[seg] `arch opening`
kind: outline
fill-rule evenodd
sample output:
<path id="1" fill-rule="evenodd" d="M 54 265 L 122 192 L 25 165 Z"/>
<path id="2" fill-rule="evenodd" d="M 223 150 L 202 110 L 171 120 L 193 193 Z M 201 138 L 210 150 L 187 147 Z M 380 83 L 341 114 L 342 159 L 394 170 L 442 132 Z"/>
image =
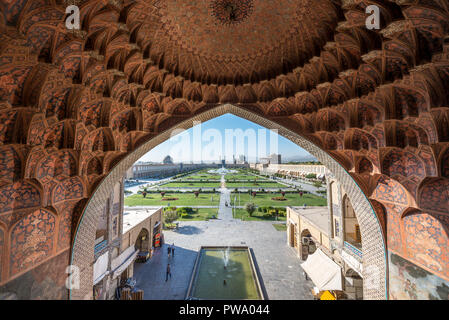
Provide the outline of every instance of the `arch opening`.
<path id="1" fill-rule="evenodd" d="M 326 152 L 313 143 L 289 129 L 252 112 L 230 104 L 225 104 L 199 114 L 178 124 L 145 142 L 118 162 L 96 188 L 85 208 L 77 227 L 72 247 L 71 264 L 80 266 L 81 274 L 80 288 L 70 290 L 70 299 L 87 299 L 91 293 L 92 281 L 92 268 L 87 262 L 93 255 L 93 242 L 95 238 L 95 228 L 98 217 L 98 210 L 104 203 L 108 196 L 110 187 L 115 184 L 136 161 L 153 148 L 170 138 L 173 130 L 188 129 L 194 126 L 195 122 L 199 121 L 203 122 L 228 113 L 232 114 L 270 129 L 277 129 L 279 134 L 306 150 L 327 167 L 340 182 L 348 192 L 348 197 L 354 205 L 354 210 L 360 225 L 360 230 L 363 246 L 363 252 L 364 278 L 366 282 L 373 285 L 364 286 L 364 297 L 370 299 L 388 299 L 387 286 L 387 257 L 382 228 L 372 207 L 367 197 L 357 183 L 338 161 L 333 158 Z"/>

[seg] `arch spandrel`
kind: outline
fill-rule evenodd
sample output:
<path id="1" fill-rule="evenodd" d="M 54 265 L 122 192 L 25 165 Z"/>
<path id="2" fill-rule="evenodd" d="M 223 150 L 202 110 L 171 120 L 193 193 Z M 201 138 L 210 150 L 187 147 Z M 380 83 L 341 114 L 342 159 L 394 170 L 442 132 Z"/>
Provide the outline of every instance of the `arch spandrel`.
<path id="1" fill-rule="evenodd" d="M 432 206 L 435 192 L 447 194 L 447 164 L 447 110 L 449 74 L 449 49 L 444 41 L 448 33 L 448 7 L 441 1 L 418 1 L 410 2 L 379 0 L 345 1 L 313 1 L 314 5 L 330 10 L 317 10 L 304 20 L 306 32 L 294 35 L 295 46 L 284 43 L 284 51 L 266 47 L 259 51 L 257 59 L 249 59 L 251 52 L 242 50 L 240 55 L 223 60 L 229 52 L 224 51 L 210 57 L 207 40 L 189 50 L 181 42 L 204 31 L 186 21 L 183 38 L 178 33 L 168 42 L 161 30 L 168 30 L 156 12 L 163 12 L 168 16 L 177 16 L 168 6 L 150 8 L 148 0 L 128 2 L 91 0 L 79 1 L 82 31 L 70 32 L 63 26 L 64 6 L 69 2 L 15 0 L 1 5 L 0 34 L 0 180 L 0 188 L 34 179 L 35 164 L 40 163 L 42 154 L 52 154 L 58 149 L 73 149 L 78 155 L 77 173 L 86 184 L 84 199 L 89 203 L 77 230 L 86 234 L 87 238 L 78 236 L 72 251 L 72 260 L 82 261 L 93 254 L 90 224 L 95 224 L 95 216 L 89 214 L 91 206 L 99 205 L 106 194 L 101 187 L 119 178 L 115 175 L 150 149 L 168 138 L 168 131 L 178 127 L 191 127 L 193 119 L 211 119 L 228 111 L 267 127 L 278 128 L 283 135 L 309 151 L 328 166 L 341 182 L 352 186 L 349 196 L 357 212 L 371 212 L 359 217 L 364 245 L 364 256 L 378 258 L 364 261 L 371 265 L 383 265 L 381 281 L 387 281 L 388 256 L 384 250 L 395 247 L 394 235 L 384 241 L 368 198 L 379 185 L 378 177 L 381 173 L 400 186 L 392 191 L 404 189 L 412 198 L 405 204 L 379 200 L 385 208 L 387 230 L 392 217 L 410 207 L 433 209 L 439 214 L 447 214 L 447 207 Z M 381 9 L 381 30 L 367 30 L 364 26 L 364 7 L 377 3 Z M 41 206 L 48 204 L 53 184 L 35 181 L 41 190 Z M 380 299 L 388 298 L 386 282 L 382 290 L 366 292 L 365 297 Z M 405 154 L 421 163 L 423 168 L 403 168 Z M 422 259 L 416 262 L 415 255 L 404 250 L 394 252 L 424 268 Z M 385 158 L 391 148 L 398 148 L 399 160 Z M 245 32 L 245 23 L 257 25 L 257 16 L 250 16 L 239 27 Z M 90 279 L 82 278 L 82 288 L 90 287 Z M 265 19 L 264 26 L 268 29 L 272 21 Z M 315 28 L 317 16 L 323 23 Z M 237 33 L 227 32 L 226 37 L 234 37 Z M 18 154 L 11 154 L 10 144 Z M 6 282 L 3 273 L 0 286 Z M 83 298 L 86 293 L 72 297 Z"/>

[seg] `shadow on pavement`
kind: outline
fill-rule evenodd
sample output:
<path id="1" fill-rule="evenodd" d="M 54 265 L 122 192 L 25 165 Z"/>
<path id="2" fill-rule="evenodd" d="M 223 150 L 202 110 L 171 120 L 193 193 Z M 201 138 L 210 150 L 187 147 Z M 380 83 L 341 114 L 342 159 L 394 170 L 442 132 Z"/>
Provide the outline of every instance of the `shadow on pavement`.
<path id="1" fill-rule="evenodd" d="M 204 232 L 202 229 L 194 226 L 181 226 L 175 231 L 174 232 L 187 235 L 194 234 L 199 234 Z"/>

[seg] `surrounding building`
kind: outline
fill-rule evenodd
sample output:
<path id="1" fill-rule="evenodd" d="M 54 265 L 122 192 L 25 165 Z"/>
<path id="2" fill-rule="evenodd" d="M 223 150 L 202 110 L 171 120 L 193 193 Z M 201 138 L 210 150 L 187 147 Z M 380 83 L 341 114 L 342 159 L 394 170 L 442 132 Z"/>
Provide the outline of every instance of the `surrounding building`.
<path id="1" fill-rule="evenodd" d="M 162 178 L 172 176 L 181 173 L 199 169 L 206 167 L 208 166 L 204 164 L 187 164 L 181 163 L 177 164 L 171 163 L 167 163 L 159 164 L 143 162 L 136 162 L 127 172 L 127 179 L 134 179 L 157 178 Z"/>
<path id="2" fill-rule="evenodd" d="M 280 164 L 282 163 L 281 159 L 281 155 L 279 154 L 274 154 L 274 153 L 267 157 L 261 157 L 260 159 L 260 163 L 263 164 Z"/>
<path id="3" fill-rule="evenodd" d="M 172 164 L 174 163 L 172 157 L 168 155 L 163 159 L 163 164 Z"/>
<path id="4" fill-rule="evenodd" d="M 246 159 L 245 155 L 239 155 L 238 159 L 238 163 L 240 164 L 244 164 L 246 163 Z"/>
<path id="5" fill-rule="evenodd" d="M 125 281 L 133 276 L 133 267 L 135 260 L 139 253 L 144 252 L 148 252 L 147 256 L 151 258 L 155 246 L 159 246 L 162 229 L 162 208 L 125 212 L 123 212 L 123 182 L 119 182 L 114 187 L 109 199 L 106 203 L 97 223 L 96 237 L 94 251 L 93 272 L 93 290 L 92 297 L 96 300 L 110 300 L 115 298 L 117 294 L 117 289 L 124 285 Z"/>
<path id="6" fill-rule="evenodd" d="M 207 168 L 222 167 L 218 164 L 202 163 L 195 164 L 191 163 L 185 164 L 186 163 L 172 164 L 162 164 L 142 162 L 138 162 L 134 164 L 128 169 L 126 173 L 125 178 L 129 180 L 133 179 L 158 178 L 163 178 L 172 176 L 180 173 L 184 173 L 196 170 Z M 242 164 L 227 164 L 228 167 L 237 168 L 244 168 L 250 166 L 246 162 Z"/>
<path id="7" fill-rule="evenodd" d="M 270 175 L 277 174 L 281 174 L 287 177 L 304 178 L 308 174 L 316 174 L 317 178 L 324 178 L 326 174 L 326 167 L 323 165 L 312 165 L 290 164 L 272 164 L 257 163 L 253 164 L 249 164 L 251 168 L 257 170 L 261 173 Z"/>
<path id="8" fill-rule="evenodd" d="M 305 270 L 314 281 L 316 285 L 327 284 L 319 287 L 317 291 L 332 290 L 343 293 L 347 299 L 363 299 L 363 257 L 360 227 L 352 205 L 344 189 L 332 175 L 328 174 L 327 184 L 328 208 L 317 208 L 287 207 L 287 244 L 296 250 L 297 255 L 306 262 L 309 256 L 314 258 L 306 265 Z M 328 266 L 327 270 L 322 266 Z M 325 277 L 335 277 L 329 279 Z"/>

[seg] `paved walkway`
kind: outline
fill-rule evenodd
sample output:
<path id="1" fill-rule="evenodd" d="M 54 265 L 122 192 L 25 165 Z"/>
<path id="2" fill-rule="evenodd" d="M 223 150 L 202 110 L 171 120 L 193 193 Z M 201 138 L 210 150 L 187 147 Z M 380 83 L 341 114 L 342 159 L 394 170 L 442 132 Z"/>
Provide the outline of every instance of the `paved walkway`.
<path id="1" fill-rule="evenodd" d="M 286 232 L 277 231 L 273 226 L 273 222 L 262 222 L 256 221 L 246 222 L 232 218 L 232 207 L 225 207 L 225 201 L 229 202 L 230 191 L 224 187 L 220 189 L 221 195 L 218 219 L 206 221 L 179 222 L 179 229 L 175 231 L 164 231 L 166 244 L 161 248 L 157 249 L 152 259 L 144 263 L 135 263 L 134 275 L 138 287 L 144 290 L 144 299 L 185 299 L 198 250 L 202 246 L 235 246 L 245 245 L 253 249 L 256 262 L 259 268 L 268 298 L 274 300 L 278 299 L 295 300 L 313 299 L 311 292 L 313 285 L 310 280 L 305 280 L 300 264 L 301 262 L 294 251 L 287 245 Z M 175 255 L 169 259 L 167 255 L 167 244 L 171 245 L 173 242 L 175 246 Z M 171 265 L 172 278 L 165 282 L 165 274 L 167 263 Z"/>
<path id="2" fill-rule="evenodd" d="M 222 220 L 229 221 L 233 220 L 232 212 L 232 208 L 230 205 L 230 191 L 226 188 L 224 175 L 222 175 L 222 186 L 220 189 L 221 194 L 219 207 L 218 214 L 218 219 Z M 226 202 L 230 206 L 226 207 Z"/>

